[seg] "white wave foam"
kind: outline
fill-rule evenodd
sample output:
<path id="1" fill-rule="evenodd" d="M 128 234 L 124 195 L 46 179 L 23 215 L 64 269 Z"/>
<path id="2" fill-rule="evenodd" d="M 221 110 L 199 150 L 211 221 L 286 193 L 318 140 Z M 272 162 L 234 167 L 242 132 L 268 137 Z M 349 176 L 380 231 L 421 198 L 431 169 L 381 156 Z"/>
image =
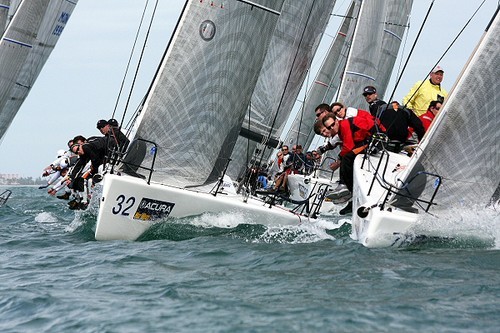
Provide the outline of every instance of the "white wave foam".
<path id="1" fill-rule="evenodd" d="M 446 212 L 440 212 L 438 217 L 430 215 L 424 215 L 422 219 L 418 222 L 412 230 L 416 234 L 430 234 L 442 237 L 450 237 L 468 239 L 477 239 L 489 242 L 494 242 L 497 249 L 500 245 L 500 213 L 494 209 L 481 207 L 474 209 L 456 208 L 447 210 Z"/>
<path id="2" fill-rule="evenodd" d="M 325 231 L 337 229 L 346 222 L 351 220 L 344 219 L 337 221 L 330 219 L 320 219 L 308 222 L 306 218 L 300 225 L 290 225 L 267 227 L 264 233 L 256 242 L 262 241 L 265 242 L 303 243 L 309 243 L 328 239 L 332 240 L 336 239 Z M 242 224 L 249 224 L 260 225 L 262 221 L 256 221 L 253 216 L 246 215 L 241 212 L 225 212 L 221 213 L 205 213 L 193 219 L 189 219 L 189 223 L 197 226 L 206 227 L 234 228 Z"/>
<path id="3" fill-rule="evenodd" d="M 35 221 L 41 223 L 54 223 L 58 221 L 57 217 L 51 213 L 49 212 L 40 212 L 42 213 L 38 213 L 35 217 Z"/>

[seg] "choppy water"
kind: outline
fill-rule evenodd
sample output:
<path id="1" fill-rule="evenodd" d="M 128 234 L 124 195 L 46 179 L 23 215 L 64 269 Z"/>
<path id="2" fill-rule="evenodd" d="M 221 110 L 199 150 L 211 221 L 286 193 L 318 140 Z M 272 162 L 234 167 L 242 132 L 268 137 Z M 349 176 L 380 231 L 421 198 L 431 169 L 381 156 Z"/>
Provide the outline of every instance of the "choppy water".
<path id="1" fill-rule="evenodd" d="M 64 202 L 47 196 L 44 191 L 29 187 L 11 187 L 13 194 L 7 205 L 0 209 L 0 332 L 500 332 L 500 252 L 495 242 L 467 241 L 437 241 L 402 249 L 368 249 L 349 239 L 350 225 L 344 225 L 337 230 L 326 232 L 320 227 L 283 228 L 269 229 L 259 225 L 242 225 L 228 228 L 235 216 L 204 216 L 159 226 L 136 242 L 96 242 L 93 238 L 95 215 L 91 213 L 76 214 L 66 209 Z M 497 239 L 500 220 L 498 214 L 476 212 L 459 221 L 465 231 L 479 224 Z M 334 215 L 326 223 L 339 222 Z"/>

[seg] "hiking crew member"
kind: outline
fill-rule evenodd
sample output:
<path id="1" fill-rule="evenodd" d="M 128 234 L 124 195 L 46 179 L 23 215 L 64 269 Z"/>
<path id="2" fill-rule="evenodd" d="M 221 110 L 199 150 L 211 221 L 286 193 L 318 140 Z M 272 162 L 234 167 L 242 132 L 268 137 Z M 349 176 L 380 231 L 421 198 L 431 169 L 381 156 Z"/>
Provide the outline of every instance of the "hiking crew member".
<path id="1" fill-rule="evenodd" d="M 444 70 L 440 66 L 436 66 L 429 75 L 429 79 L 423 82 L 421 81 L 416 82 L 407 95 L 403 98 L 403 104 L 414 112 L 418 117 L 425 113 L 431 101 L 436 100 L 442 103 L 448 94 L 446 90 L 440 86 L 444 76 Z"/>

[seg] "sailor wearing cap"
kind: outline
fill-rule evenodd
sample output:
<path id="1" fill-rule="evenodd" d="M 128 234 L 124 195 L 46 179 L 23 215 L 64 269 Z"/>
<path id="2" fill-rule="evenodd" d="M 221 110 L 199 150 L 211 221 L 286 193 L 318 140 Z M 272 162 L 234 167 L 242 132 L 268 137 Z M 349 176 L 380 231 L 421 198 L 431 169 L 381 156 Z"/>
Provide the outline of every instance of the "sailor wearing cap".
<path id="1" fill-rule="evenodd" d="M 437 66 L 430 72 L 428 80 L 416 82 L 408 94 L 404 97 L 403 102 L 404 105 L 414 111 L 417 116 L 420 116 L 426 112 L 430 102 L 435 100 L 443 102 L 445 97 L 449 94 L 447 92 L 444 88 L 440 87 L 444 77 L 444 71 L 441 66 Z"/>
<path id="2" fill-rule="evenodd" d="M 387 104 L 386 102 L 378 99 L 378 96 L 376 88 L 372 86 L 366 86 L 363 91 L 362 95 L 364 96 L 366 101 L 369 105 L 369 110 L 372 116 L 377 117 L 378 111 L 380 106 Z"/>

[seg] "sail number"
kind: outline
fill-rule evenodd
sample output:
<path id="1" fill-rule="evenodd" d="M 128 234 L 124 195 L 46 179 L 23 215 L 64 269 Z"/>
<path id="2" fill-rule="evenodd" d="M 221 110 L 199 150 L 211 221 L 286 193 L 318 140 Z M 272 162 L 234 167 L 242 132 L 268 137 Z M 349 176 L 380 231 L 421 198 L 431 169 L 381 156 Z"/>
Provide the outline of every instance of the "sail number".
<path id="1" fill-rule="evenodd" d="M 116 215 L 118 214 L 126 216 L 129 216 L 129 210 L 135 203 L 135 197 L 131 197 L 127 198 L 123 195 L 119 195 L 116 199 L 116 204 L 112 209 L 112 213 Z"/>

